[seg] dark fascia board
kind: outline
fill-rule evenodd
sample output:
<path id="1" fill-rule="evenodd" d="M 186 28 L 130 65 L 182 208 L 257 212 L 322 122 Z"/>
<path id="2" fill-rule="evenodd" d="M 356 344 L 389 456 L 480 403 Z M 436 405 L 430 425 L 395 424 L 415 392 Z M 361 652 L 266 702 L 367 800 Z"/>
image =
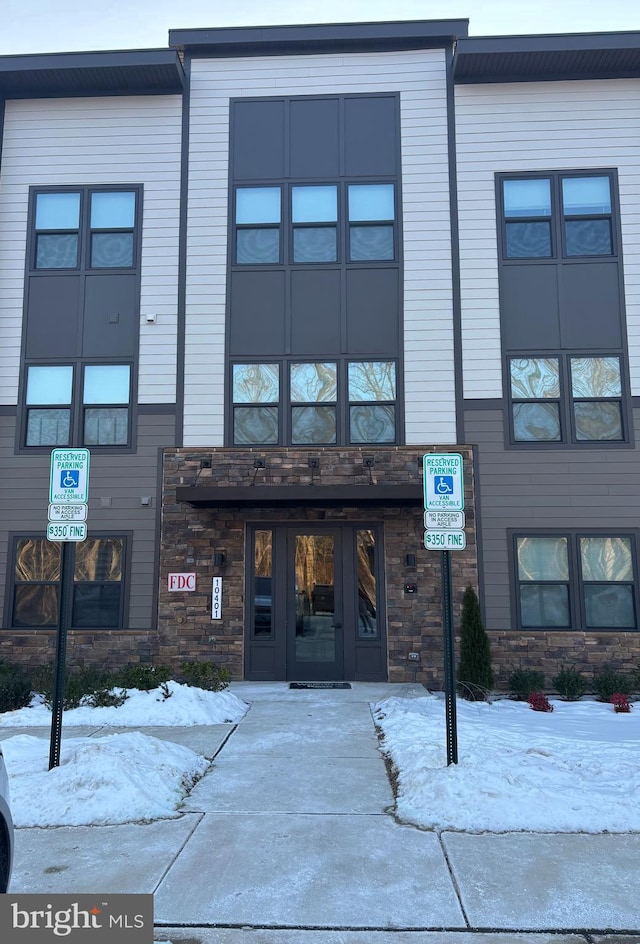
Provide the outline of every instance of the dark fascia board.
<path id="1" fill-rule="evenodd" d="M 171 47 L 189 51 L 193 55 L 216 57 L 287 54 L 310 54 L 318 52 L 382 51 L 450 46 L 459 37 L 466 37 L 468 32 L 468 19 L 403 21 L 229 28 L 169 30 L 169 43 Z"/>
<path id="2" fill-rule="evenodd" d="M 402 484 L 398 485 L 344 485 L 324 486 L 314 485 L 202 486 L 181 486 L 176 489 L 176 501 L 200 507 L 239 506 L 255 507 L 323 505 L 327 506 L 378 505 L 394 506 L 423 504 L 423 485 Z"/>
<path id="3" fill-rule="evenodd" d="M 454 79 L 457 84 L 600 78 L 621 78 L 640 75 L 640 31 L 604 33 L 554 34 L 462 38 L 457 45 L 454 63 Z"/>
<path id="4" fill-rule="evenodd" d="M 35 54 L 0 57 L 0 95 L 6 98 L 65 97 L 100 95 L 182 94 L 185 84 L 184 68 L 176 51 L 168 49 L 151 49 L 96 52 L 75 52 L 48 54 Z"/>

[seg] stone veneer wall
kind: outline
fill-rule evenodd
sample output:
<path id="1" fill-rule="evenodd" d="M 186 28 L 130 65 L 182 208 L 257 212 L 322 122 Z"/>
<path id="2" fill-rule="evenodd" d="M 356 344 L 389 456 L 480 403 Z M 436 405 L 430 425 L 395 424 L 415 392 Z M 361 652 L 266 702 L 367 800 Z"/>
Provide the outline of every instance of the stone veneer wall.
<path id="1" fill-rule="evenodd" d="M 363 466 L 363 456 L 375 456 L 372 478 L 375 484 L 422 484 L 421 457 L 426 452 L 461 452 L 465 461 L 466 551 L 451 553 L 455 614 L 457 618 L 464 589 L 470 584 L 477 588 L 477 569 L 471 447 L 404 447 L 289 449 L 165 449 L 159 616 L 159 661 L 174 664 L 186 659 L 212 660 L 227 667 L 235 679 L 243 678 L 245 582 L 246 578 L 245 537 L 248 523 L 333 521 L 339 522 L 384 521 L 384 537 L 389 681 L 423 681 L 430 686 L 443 685 L 443 655 L 441 607 L 440 554 L 423 549 L 423 506 L 301 507 L 232 507 L 204 508 L 176 502 L 175 490 L 177 486 L 245 485 L 308 485 L 312 488 L 308 456 L 318 456 L 320 465 L 314 481 L 322 485 L 368 485 L 369 469 Z M 196 572 L 196 592 L 168 592 L 167 575 L 172 572 Z M 211 577 L 223 576 L 222 620 L 211 620 Z M 214 552 L 223 550 L 226 562 L 222 568 L 213 567 Z M 416 569 L 406 568 L 405 554 L 416 553 Z M 404 593 L 404 582 L 417 583 L 416 595 Z M 254 470 L 255 457 L 266 458 L 266 469 Z M 407 661 L 410 650 L 420 653 L 420 663 Z M 201 468 L 201 460 L 209 460 L 212 468 Z"/>

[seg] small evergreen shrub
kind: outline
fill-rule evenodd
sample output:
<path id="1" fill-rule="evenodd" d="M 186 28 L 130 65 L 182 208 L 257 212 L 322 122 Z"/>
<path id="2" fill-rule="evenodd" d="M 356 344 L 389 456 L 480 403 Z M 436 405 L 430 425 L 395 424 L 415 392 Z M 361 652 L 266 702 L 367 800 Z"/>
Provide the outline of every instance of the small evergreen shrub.
<path id="1" fill-rule="evenodd" d="M 127 666 L 117 672 L 118 685 L 128 689 L 136 689 L 142 691 L 150 691 L 157 688 L 164 682 L 170 680 L 172 675 L 170 667 L 166 665 L 155 665 L 147 663 L 140 663 Z"/>
<path id="2" fill-rule="evenodd" d="M 29 705 L 31 698 L 31 684 L 25 672 L 18 666 L 0 660 L 0 712 L 13 711 Z"/>
<path id="3" fill-rule="evenodd" d="M 230 670 L 208 661 L 201 662 L 183 662 L 180 667 L 179 680 L 188 685 L 216 692 L 227 688 L 231 679 Z"/>
<path id="4" fill-rule="evenodd" d="M 526 669 L 516 669 L 509 677 L 508 683 L 511 694 L 515 700 L 523 701 L 527 701 L 532 692 L 538 692 L 544 689 L 545 685 L 545 677 L 543 672 Z"/>
<path id="5" fill-rule="evenodd" d="M 552 682 L 555 689 L 564 701 L 577 701 L 584 695 L 588 688 L 588 684 L 584 676 L 578 671 L 568 668 L 563 668 L 561 672 L 553 678 Z"/>
<path id="6" fill-rule="evenodd" d="M 126 689 L 115 687 L 105 687 L 96 690 L 92 693 L 85 696 L 82 700 L 82 704 L 91 707 L 121 707 L 129 697 Z"/>
<path id="7" fill-rule="evenodd" d="M 595 690 L 599 701 L 609 703 L 612 695 L 619 693 L 629 696 L 632 692 L 632 680 L 627 676 L 609 668 L 607 668 L 594 675 L 593 684 Z"/>
<path id="8" fill-rule="evenodd" d="M 493 688 L 494 677 L 491 665 L 490 644 L 482 620 L 478 598 L 473 588 L 469 585 L 463 594 L 460 628 L 460 658 L 457 675 L 460 694 L 469 700 L 486 700 L 487 692 Z"/>
<path id="9" fill-rule="evenodd" d="M 552 705 L 549 702 L 545 694 L 541 692 L 531 692 L 528 697 L 528 703 L 531 708 L 536 711 L 547 712 L 551 712 L 554 710 Z"/>

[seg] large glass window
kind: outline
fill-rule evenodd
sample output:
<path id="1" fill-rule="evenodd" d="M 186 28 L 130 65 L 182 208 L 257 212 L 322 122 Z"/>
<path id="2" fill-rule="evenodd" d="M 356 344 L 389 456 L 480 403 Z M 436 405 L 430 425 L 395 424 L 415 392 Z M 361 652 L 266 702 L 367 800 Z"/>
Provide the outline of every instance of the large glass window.
<path id="1" fill-rule="evenodd" d="M 637 608 L 635 541 L 631 535 L 597 535 L 575 533 L 571 534 L 515 536 L 518 614 L 520 628 L 565 629 L 635 629 Z"/>
<path id="2" fill-rule="evenodd" d="M 135 264 L 135 238 L 137 191 L 127 191 L 80 188 L 76 191 L 37 192 L 35 196 L 33 268 L 40 270 L 75 269 L 132 268 Z"/>
<path id="3" fill-rule="evenodd" d="M 71 596 L 71 629 L 118 628 L 122 626 L 122 612 L 124 569 L 124 537 L 99 537 L 72 545 L 70 574 L 64 577 L 70 582 Z M 61 566 L 61 544 L 41 538 L 25 537 L 16 540 L 11 625 L 15 628 L 53 628 L 57 627 L 61 584 L 63 577 Z"/>
<path id="4" fill-rule="evenodd" d="M 127 364 L 84 364 L 78 362 L 64 365 L 28 365 L 26 376 L 26 411 L 24 445 L 28 447 L 44 447 L 74 445 L 114 447 L 129 445 L 130 439 L 131 366 Z"/>
<path id="5" fill-rule="evenodd" d="M 281 361 L 269 363 L 236 363 L 232 365 L 233 426 L 232 439 L 235 445 L 273 445 L 280 444 L 301 445 L 384 444 L 397 442 L 396 361 L 341 361 Z"/>
<path id="6" fill-rule="evenodd" d="M 503 220 L 503 253 L 506 260 L 611 256 L 614 252 L 612 209 L 612 182 L 610 174 L 561 174 L 555 173 L 541 177 L 533 176 L 504 178 L 501 183 Z"/>
<path id="7" fill-rule="evenodd" d="M 618 442 L 625 440 L 621 362 L 619 356 L 578 356 L 559 354 L 553 357 L 513 357 L 509 359 L 509 373 L 512 431 L 513 441 L 518 443 L 535 442 L 573 442 L 577 443 Z"/>

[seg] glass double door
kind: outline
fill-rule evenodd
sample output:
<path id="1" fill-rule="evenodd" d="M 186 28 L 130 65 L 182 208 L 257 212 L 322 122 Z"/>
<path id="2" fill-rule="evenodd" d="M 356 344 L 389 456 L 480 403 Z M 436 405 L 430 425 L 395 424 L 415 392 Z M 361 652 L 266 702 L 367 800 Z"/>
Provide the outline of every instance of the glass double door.
<path id="1" fill-rule="evenodd" d="M 376 527 L 337 527 L 314 526 L 257 528 L 253 531 L 253 570 L 249 583 L 251 595 L 248 618 L 246 677 L 317 681 L 350 679 L 381 680 L 386 679 L 386 655 L 380 618 L 379 541 Z"/>

